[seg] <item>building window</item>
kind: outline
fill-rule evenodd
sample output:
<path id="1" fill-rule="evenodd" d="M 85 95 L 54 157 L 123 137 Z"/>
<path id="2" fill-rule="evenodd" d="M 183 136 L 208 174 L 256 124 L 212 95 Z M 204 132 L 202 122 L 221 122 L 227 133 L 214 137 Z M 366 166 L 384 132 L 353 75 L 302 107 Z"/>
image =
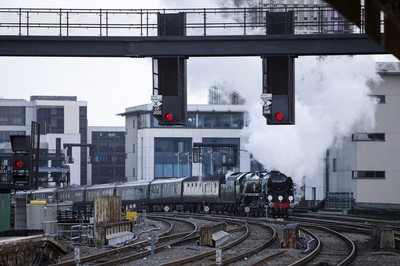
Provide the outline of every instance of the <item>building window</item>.
<path id="1" fill-rule="evenodd" d="M 140 114 L 138 115 L 137 126 L 140 130 L 140 128 L 145 128 L 147 127 L 146 118 L 146 114 L 144 113 L 145 114 Z"/>
<path id="2" fill-rule="evenodd" d="M 352 141 L 385 141 L 385 134 L 383 133 L 356 133 L 352 134 Z"/>
<path id="3" fill-rule="evenodd" d="M 200 156 L 202 161 L 202 168 L 203 174 L 218 174 L 225 173 L 229 171 L 233 171 L 237 167 L 239 167 L 240 160 L 239 156 L 240 138 L 203 138 L 201 143 L 196 145 L 201 147 L 201 152 Z"/>
<path id="4" fill-rule="evenodd" d="M 24 126 L 25 124 L 25 107 L 7 106 L 0 106 L 0 125 L 15 125 Z"/>
<path id="5" fill-rule="evenodd" d="M 62 106 L 39 106 L 37 109 L 37 121 L 41 126 L 40 125 L 40 130 L 41 134 L 56 133 L 64 134 L 64 107 Z"/>
<path id="6" fill-rule="evenodd" d="M 13 135 L 24 135 L 27 133 L 24 131 L 0 131 L 0 143 L 5 142 L 10 142 L 10 136 Z"/>
<path id="7" fill-rule="evenodd" d="M 352 171 L 352 178 L 355 179 L 385 179 L 385 171 Z"/>
<path id="8" fill-rule="evenodd" d="M 192 112 L 188 112 L 187 116 L 187 120 L 186 127 L 190 127 L 195 128 L 193 127 L 204 128 L 236 128 L 241 129 L 245 124 L 245 113 L 239 112 L 238 113 L 230 112 L 225 113 L 223 112 L 204 112 L 200 113 Z M 150 127 L 154 128 L 163 127 L 154 116 L 150 114 Z M 140 123 L 140 116 L 138 119 L 138 128 L 148 127 L 148 125 L 145 126 L 144 124 Z M 174 125 L 174 127 L 184 127 L 181 125 Z"/>
<path id="9" fill-rule="evenodd" d="M 385 95 L 371 95 L 369 96 L 375 98 L 378 102 L 376 103 L 381 104 L 387 103 L 386 102 Z"/>
<path id="10" fill-rule="evenodd" d="M 157 179 L 176 177 L 191 176 L 191 166 L 192 142 L 191 138 L 155 138 L 154 140 L 155 154 L 154 152 L 155 171 L 154 175 L 156 180 Z"/>
<path id="11" fill-rule="evenodd" d="M 187 127 L 196 127 L 196 113 L 188 113 L 187 122 Z"/>
<path id="12" fill-rule="evenodd" d="M 201 128 L 242 128 L 244 124 L 244 117 L 243 113 L 226 113 L 218 112 L 220 113 L 215 113 L 209 112 L 211 113 L 199 113 L 198 116 L 198 127 Z"/>

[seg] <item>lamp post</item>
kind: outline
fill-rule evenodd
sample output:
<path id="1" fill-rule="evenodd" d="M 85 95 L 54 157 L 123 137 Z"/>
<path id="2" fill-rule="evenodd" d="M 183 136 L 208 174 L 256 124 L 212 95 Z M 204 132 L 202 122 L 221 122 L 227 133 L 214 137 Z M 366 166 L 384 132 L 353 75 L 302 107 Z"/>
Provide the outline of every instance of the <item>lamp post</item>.
<path id="1" fill-rule="evenodd" d="M 185 152 L 184 155 L 187 155 L 187 172 L 188 176 L 189 176 L 191 172 L 190 169 L 190 152 Z"/>
<path id="2" fill-rule="evenodd" d="M 179 152 L 175 154 L 177 157 L 177 163 L 178 173 L 177 177 L 180 177 L 180 165 L 179 160 L 180 162 L 179 154 L 180 156 Z"/>
<path id="3" fill-rule="evenodd" d="M 213 173 L 213 150 L 208 151 L 206 152 L 210 154 L 210 175 L 214 174 Z"/>

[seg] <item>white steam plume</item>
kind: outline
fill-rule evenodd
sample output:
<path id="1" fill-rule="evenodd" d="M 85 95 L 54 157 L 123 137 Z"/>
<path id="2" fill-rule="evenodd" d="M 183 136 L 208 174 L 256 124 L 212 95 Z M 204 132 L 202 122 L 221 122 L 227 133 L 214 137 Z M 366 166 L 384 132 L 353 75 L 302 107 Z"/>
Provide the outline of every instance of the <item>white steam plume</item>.
<path id="1" fill-rule="evenodd" d="M 376 74 L 375 65 L 371 57 L 358 57 L 338 56 L 334 57 L 302 57 L 296 60 L 296 125 L 290 126 L 267 126 L 266 121 L 262 114 L 261 105 L 259 97 L 261 93 L 261 60 L 255 57 L 217 58 L 189 58 L 188 63 L 188 74 L 189 103 L 206 103 L 207 93 L 203 90 L 221 82 L 244 97 L 249 105 L 250 123 L 242 132 L 247 138 L 249 142 L 244 146 L 260 162 L 268 169 L 277 169 L 294 178 L 297 183 L 305 176 L 312 177 L 316 174 L 326 150 L 333 145 L 335 140 L 350 135 L 355 125 L 366 131 L 370 130 L 374 127 L 376 102 L 369 96 L 371 81 L 377 82 L 380 76 Z M 216 1 L 209 0 L 201 3 L 206 7 L 222 6 L 226 7 L 254 5 L 255 1 L 244 1 L 222 0 Z M 186 1 L 185 7 L 198 7 L 198 1 Z M 168 1 L 167 7 L 178 6 L 182 1 Z M 228 15 L 224 19 L 233 21 L 239 19 Z M 226 34 L 227 30 L 222 33 Z"/>
<path id="2" fill-rule="evenodd" d="M 370 57 L 356 57 L 340 56 L 338 57 L 303 57 L 296 60 L 295 84 L 296 88 L 296 124 L 285 126 L 268 126 L 265 119 L 261 113 L 261 105 L 254 99 L 248 102 L 253 103 L 249 111 L 251 120 L 248 126 L 242 133 L 249 139 L 245 147 L 261 163 L 268 169 L 275 169 L 293 177 L 298 183 L 303 176 L 313 177 L 316 172 L 326 150 L 333 145 L 335 140 L 350 135 L 355 125 L 367 131 L 374 127 L 376 102 L 369 96 L 370 90 L 368 85 L 381 80 L 375 69 L 375 64 Z"/>

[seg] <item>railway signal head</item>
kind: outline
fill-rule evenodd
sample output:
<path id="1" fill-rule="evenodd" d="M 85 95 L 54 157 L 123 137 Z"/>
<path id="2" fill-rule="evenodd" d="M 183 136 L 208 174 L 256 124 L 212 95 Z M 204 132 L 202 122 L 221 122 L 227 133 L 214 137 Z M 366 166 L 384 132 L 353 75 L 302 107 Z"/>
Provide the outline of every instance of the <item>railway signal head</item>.
<path id="1" fill-rule="evenodd" d="M 159 119 L 158 119 L 160 124 L 163 125 L 185 125 L 186 123 L 186 110 L 183 110 L 182 105 L 186 105 L 186 103 L 181 103 L 176 95 L 166 95 L 168 96 L 163 95 L 162 98 L 162 103 L 160 107 L 161 109 L 161 115 Z"/>
<path id="2" fill-rule="evenodd" d="M 21 173 L 21 171 L 29 171 L 30 154 L 14 154 L 12 158 L 12 166 L 15 173 Z"/>
<path id="3" fill-rule="evenodd" d="M 11 164 L 12 170 L 11 170 L 14 187 L 14 189 L 29 189 L 30 187 L 31 179 L 30 181 L 31 173 L 31 169 L 30 171 L 31 163 L 31 155 L 28 153 L 17 153 L 12 156 L 11 160 Z"/>
<path id="4" fill-rule="evenodd" d="M 279 112 L 275 113 L 275 118 L 277 121 L 281 121 L 285 118 L 284 117 L 282 112 Z"/>
<path id="5" fill-rule="evenodd" d="M 295 105 L 294 70 L 294 57 L 290 55 L 284 55 L 282 56 L 269 56 L 263 57 L 263 95 L 269 96 L 263 99 L 264 103 L 263 110 L 263 114 L 267 119 L 267 125 L 286 125 L 295 124 Z"/>
<path id="6" fill-rule="evenodd" d="M 164 114 L 164 117 L 167 121 L 172 122 L 174 119 L 174 115 L 171 113 L 168 113 Z"/>
<path id="7" fill-rule="evenodd" d="M 272 95 L 271 104 L 270 102 L 269 111 L 270 109 L 269 113 L 263 115 L 267 118 L 267 124 L 271 125 L 284 124 L 293 124 L 294 119 L 291 115 L 291 109 L 294 108 L 293 103 L 290 102 L 288 95 Z"/>
<path id="8" fill-rule="evenodd" d="M 23 161 L 18 159 L 19 160 L 15 160 L 13 163 L 14 169 L 19 170 L 23 169 L 24 165 L 24 162 Z"/>

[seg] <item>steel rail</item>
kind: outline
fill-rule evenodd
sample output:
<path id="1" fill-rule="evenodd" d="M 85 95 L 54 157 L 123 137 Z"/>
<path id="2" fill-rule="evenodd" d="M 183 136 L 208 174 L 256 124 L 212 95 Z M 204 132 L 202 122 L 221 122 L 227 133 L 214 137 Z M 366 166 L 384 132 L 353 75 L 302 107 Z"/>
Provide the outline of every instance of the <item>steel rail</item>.
<path id="1" fill-rule="evenodd" d="M 134 248 L 148 246 L 148 240 L 144 240 L 135 243 L 111 250 L 96 254 L 87 256 L 80 259 L 80 263 L 86 263 L 100 259 L 106 257 L 121 253 L 126 252 Z M 183 240 L 188 234 L 193 234 L 193 231 L 197 231 L 197 226 L 193 223 L 194 230 L 190 232 L 179 233 L 172 235 L 168 235 L 173 229 L 172 223 L 166 220 L 159 217 L 151 217 L 151 219 L 158 220 L 165 222 L 169 224 L 169 226 L 167 230 L 160 234 L 160 240 L 164 240 L 166 241 L 172 238 L 178 237 Z M 55 264 L 57 266 L 69 266 L 76 265 L 76 260 L 69 260 Z"/>

